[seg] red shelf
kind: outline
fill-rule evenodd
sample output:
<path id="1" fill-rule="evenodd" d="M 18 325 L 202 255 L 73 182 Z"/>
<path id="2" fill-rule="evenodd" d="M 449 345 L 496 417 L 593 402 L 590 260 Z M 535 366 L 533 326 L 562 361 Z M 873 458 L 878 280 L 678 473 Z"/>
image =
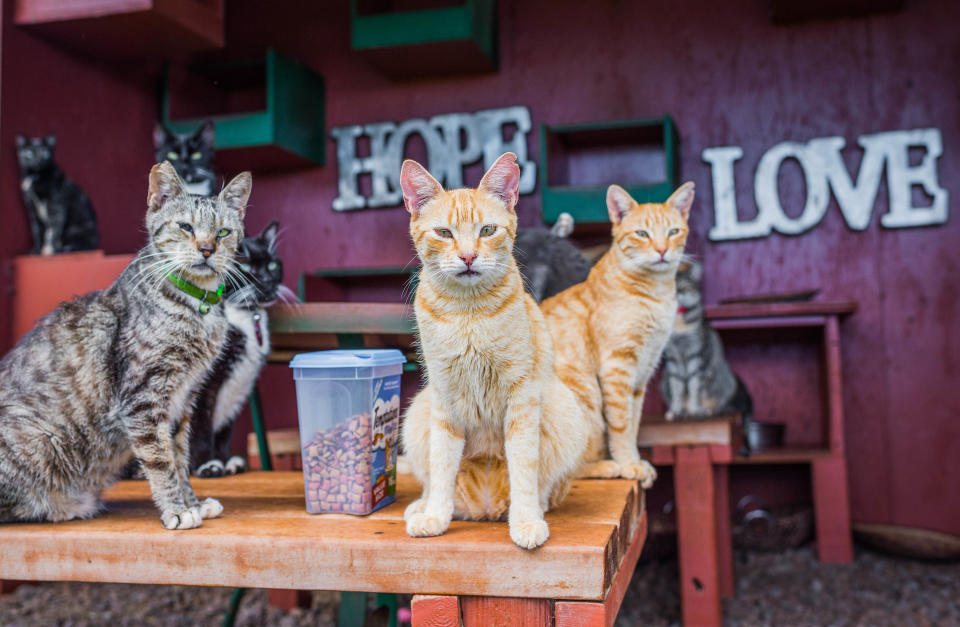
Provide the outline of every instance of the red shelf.
<path id="1" fill-rule="evenodd" d="M 110 59 L 152 57 L 166 58 L 176 54 L 186 54 L 224 47 L 224 0 L 16 0 L 13 22 L 71 49 L 97 57 Z"/>

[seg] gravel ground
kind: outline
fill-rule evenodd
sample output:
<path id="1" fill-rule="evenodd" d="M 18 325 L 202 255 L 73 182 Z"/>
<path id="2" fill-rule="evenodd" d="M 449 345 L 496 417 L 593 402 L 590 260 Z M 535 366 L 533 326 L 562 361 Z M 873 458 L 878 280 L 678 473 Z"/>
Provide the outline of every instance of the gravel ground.
<path id="1" fill-rule="evenodd" d="M 736 553 L 737 597 L 724 603 L 726 625 L 816 625 L 937 626 L 960 625 L 960 563 L 936 563 L 897 559 L 859 548 L 853 565 L 820 565 L 811 550 L 801 549 L 778 553 Z M 220 625 L 232 591 L 222 588 L 66 583 L 23 585 L 0 600 L 0 625 L 84 627 L 97 625 L 124 626 L 154 625 L 171 626 Z M 676 561 L 650 561 L 639 564 L 617 622 L 618 627 L 679 625 L 680 620 Z M 289 627 L 335 625 L 337 594 L 315 591 L 311 608 L 284 613 L 268 607 L 266 591 L 248 591 L 238 614 L 237 626 L 263 625 Z"/>

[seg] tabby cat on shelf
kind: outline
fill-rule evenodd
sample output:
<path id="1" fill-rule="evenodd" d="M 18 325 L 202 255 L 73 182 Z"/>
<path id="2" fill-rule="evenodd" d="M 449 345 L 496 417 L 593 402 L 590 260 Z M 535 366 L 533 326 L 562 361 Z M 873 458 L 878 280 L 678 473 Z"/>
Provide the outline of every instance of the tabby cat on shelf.
<path id="1" fill-rule="evenodd" d="M 223 282 L 242 236 L 244 212 L 251 189 L 251 174 L 242 172 L 216 197 L 191 196 L 169 162 L 151 168 L 147 198 L 146 231 L 150 240 L 109 288 L 67 301 L 45 317 L 0 361 L 0 521 L 61 521 L 92 516 L 98 512 L 100 491 L 110 485 L 133 454 L 139 459 L 147 477 L 163 526 L 171 530 L 199 527 L 203 519 L 220 516 L 223 508 L 215 499 L 198 500 L 189 483 L 189 423 L 193 392 L 202 382 L 225 342 L 228 324 L 220 299 Z"/>
<path id="2" fill-rule="evenodd" d="M 490 168 L 476 189 L 445 190 L 420 164 L 404 161 L 400 180 L 406 205 L 411 216 L 410 233 L 422 264 L 414 305 L 428 384 L 417 395 L 406 413 L 402 436 L 410 467 L 423 486 L 422 497 L 408 506 L 404 515 L 410 536 L 434 536 L 445 532 L 452 518 L 495 521 L 507 514 L 511 539 L 524 549 L 543 545 L 549 534 L 543 513 L 564 497 L 579 466 L 587 436 L 586 425 L 572 393 L 556 377 L 552 342 L 540 310 L 525 290 L 511 251 L 516 231 L 519 170 L 513 153 L 505 153 Z"/>
<path id="3" fill-rule="evenodd" d="M 18 160 L 21 172 L 20 185 L 24 204 L 27 210 L 33 243 L 31 254 L 51 255 L 55 253 L 96 249 L 99 244 L 99 234 L 94 210 L 90 199 L 82 189 L 66 177 L 54 159 L 56 140 L 54 134 L 44 138 L 28 138 L 18 134 L 16 138 Z"/>
<path id="4" fill-rule="evenodd" d="M 213 162 L 215 147 L 215 130 L 214 123 L 208 119 L 194 133 L 180 134 L 172 132 L 159 122 L 155 123 L 153 135 L 156 162 L 170 161 L 183 181 L 189 193 L 206 196 L 212 195 L 215 188 L 215 176 L 213 168 Z"/>
<path id="5" fill-rule="evenodd" d="M 701 289 L 702 265 L 693 261 L 680 267 L 677 278 L 678 313 L 673 331 L 664 351 L 664 367 L 661 382 L 661 392 L 668 409 L 667 420 L 690 418 L 694 419 L 736 413 L 741 415 L 745 429 L 752 418 L 753 406 L 751 397 L 743 382 L 733 372 L 724 357 L 723 347 L 718 332 L 705 320 Z"/>
<path id="6" fill-rule="evenodd" d="M 591 477 L 620 477 L 640 480 L 645 488 L 651 486 L 657 474 L 652 466 L 640 457 L 636 443 L 646 385 L 655 370 L 674 324 L 677 308 L 675 275 L 683 255 L 688 232 L 687 220 L 694 195 L 694 183 L 685 183 L 663 203 L 637 204 L 621 186 L 611 185 L 607 193 L 607 206 L 612 225 L 613 242 L 608 252 L 596 263 L 585 282 L 571 287 L 541 305 L 557 349 L 557 369 L 563 382 L 575 393 L 590 428 L 583 475 Z"/>
<path id="7" fill-rule="evenodd" d="M 278 300 L 282 286 L 283 265 L 276 253 L 278 222 L 273 220 L 259 235 L 245 238 L 239 247 L 237 261 L 242 278 L 235 287 L 230 281 L 225 292 L 225 312 L 229 324 L 225 344 L 199 392 L 191 420 L 191 470 L 198 477 L 218 477 L 246 471 L 246 462 L 242 457 L 232 455 L 230 445 L 236 418 L 245 404 L 270 351 L 270 341 L 266 308 Z"/>
<path id="8" fill-rule="evenodd" d="M 574 224 L 573 217 L 567 213 L 562 213 L 553 227 L 549 230 L 537 228 L 527 228 L 519 229 L 514 244 L 514 254 L 528 291 L 538 303 L 586 279 L 590 269 L 590 263 L 577 248 L 566 238 L 572 233 Z"/>

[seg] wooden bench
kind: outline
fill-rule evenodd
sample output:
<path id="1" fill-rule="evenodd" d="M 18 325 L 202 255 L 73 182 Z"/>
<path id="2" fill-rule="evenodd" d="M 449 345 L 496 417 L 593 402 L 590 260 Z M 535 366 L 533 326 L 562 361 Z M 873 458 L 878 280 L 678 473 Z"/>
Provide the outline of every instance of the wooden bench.
<path id="1" fill-rule="evenodd" d="M 163 530 L 145 481 L 122 481 L 104 494 L 108 510 L 95 519 L 54 524 L 9 524 L 0 526 L 0 579 L 43 581 L 79 581 L 414 593 L 413 625 L 461 625 L 489 625 L 612 625 L 625 593 L 646 536 L 644 496 L 637 483 L 623 480 L 576 481 L 567 500 L 547 515 L 551 536 L 543 547 L 529 552 L 511 543 L 506 523 L 454 521 L 446 534 L 432 538 L 411 538 L 406 534 L 402 516 L 404 509 L 420 492 L 412 477 L 398 477 L 397 502 L 364 518 L 344 515 L 311 515 L 305 512 L 302 474 L 279 472 L 252 472 L 234 477 L 193 481 L 197 495 L 218 497 L 225 507 L 224 516 L 187 531 Z"/>

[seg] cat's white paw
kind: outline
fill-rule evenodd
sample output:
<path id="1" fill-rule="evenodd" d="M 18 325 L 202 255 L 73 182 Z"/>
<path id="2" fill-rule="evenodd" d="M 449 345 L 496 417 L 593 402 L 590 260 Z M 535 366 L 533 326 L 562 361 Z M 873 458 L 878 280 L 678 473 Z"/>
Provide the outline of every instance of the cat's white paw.
<path id="1" fill-rule="evenodd" d="M 449 526 L 450 521 L 449 517 L 445 520 L 439 517 L 420 512 L 411 515 L 406 522 L 406 529 L 409 536 L 416 537 L 420 537 L 437 536 L 443 534 Z"/>
<path id="2" fill-rule="evenodd" d="M 225 474 L 229 475 L 233 475 L 245 472 L 247 469 L 246 461 L 240 456 L 231 456 L 224 466 Z"/>
<path id="3" fill-rule="evenodd" d="M 617 478 L 621 476 L 621 466 L 612 460 L 602 460 L 585 464 L 581 469 L 578 476 L 582 478 Z"/>
<path id="4" fill-rule="evenodd" d="M 206 519 L 217 518 L 222 515 L 224 509 L 221 503 L 217 500 L 213 498 L 206 498 L 199 504 L 199 511 L 202 519 Z"/>
<path id="5" fill-rule="evenodd" d="M 188 509 L 177 513 L 172 512 L 161 515 L 162 525 L 169 530 L 177 530 L 197 528 L 202 525 L 202 516 L 198 507 L 192 507 Z"/>
<path id="6" fill-rule="evenodd" d="M 425 510 L 426 504 L 426 498 L 420 498 L 413 502 L 408 505 L 404 512 L 404 520 L 406 521 L 415 514 L 421 513 Z"/>
<path id="7" fill-rule="evenodd" d="M 676 417 L 675 413 L 671 411 L 667 411 L 664 416 L 665 420 L 666 421 L 670 422 L 674 421 Z"/>
<path id="8" fill-rule="evenodd" d="M 509 524 L 510 536 L 515 543 L 522 548 L 527 549 L 533 549 L 543 544 L 549 538 L 549 529 L 547 523 L 542 519 L 528 519 L 523 521 L 512 522 Z"/>
<path id="9" fill-rule="evenodd" d="M 627 479 L 639 480 L 643 489 L 650 489 L 657 477 L 657 473 L 654 467 L 648 462 L 644 460 L 640 460 L 639 464 L 631 464 L 622 466 L 620 476 Z"/>
<path id="10" fill-rule="evenodd" d="M 220 477 L 224 475 L 225 471 L 224 464 L 219 460 L 214 459 L 206 462 L 197 468 L 194 474 L 196 477 L 207 478 Z"/>

